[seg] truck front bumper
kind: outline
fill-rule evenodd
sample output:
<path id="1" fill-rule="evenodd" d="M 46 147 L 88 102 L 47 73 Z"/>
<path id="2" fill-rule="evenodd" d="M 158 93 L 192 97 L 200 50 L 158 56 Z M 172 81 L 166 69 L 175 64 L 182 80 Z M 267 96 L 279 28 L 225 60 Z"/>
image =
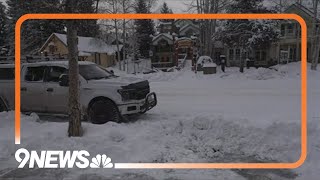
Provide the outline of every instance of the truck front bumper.
<path id="1" fill-rule="evenodd" d="M 123 115 L 128 115 L 133 114 L 144 113 L 150 110 L 157 105 L 157 97 L 155 93 L 153 92 L 147 95 L 145 99 L 138 101 L 131 101 L 126 104 L 117 105 L 122 116 Z"/>

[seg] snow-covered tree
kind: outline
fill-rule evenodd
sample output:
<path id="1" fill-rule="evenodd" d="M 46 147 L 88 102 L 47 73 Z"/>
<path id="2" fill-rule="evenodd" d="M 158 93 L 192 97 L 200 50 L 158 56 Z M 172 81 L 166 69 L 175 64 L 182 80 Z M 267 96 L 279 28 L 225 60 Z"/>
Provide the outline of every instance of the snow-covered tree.
<path id="1" fill-rule="evenodd" d="M 6 37 L 6 32 L 7 22 L 6 7 L 2 4 L 4 3 L 0 2 L 0 47 L 3 46 L 4 46 Z"/>
<path id="2" fill-rule="evenodd" d="M 218 32 L 217 39 L 221 40 L 230 47 L 239 47 L 242 49 L 242 53 L 248 52 L 252 49 L 256 49 L 268 47 L 270 44 L 278 39 L 279 33 L 276 29 L 277 25 L 277 21 L 265 20 L 228 20 L 226 23 L 224 28 Z M 264 13 L 269 12 L 263 5 L 261 0 L 234 0 L 234 3 L 229 6 L 228 13 Z M 245 60 L 241 59 L 240 66 L 242 68 L 241 71 L 243 71 L 244 61 Z"/>
<path id="3" fill-rule="evenodd" d="M 139 20 L 135 20 L 136 32 L 137 37 L 138 39 L 138 43 L 140 54 L 141 56 L 145 58 L 149 58 L 149 53 L 151 44 L 151 40 L 152 40 L 150 36 L 154 34 L 154 24 L 153 20 L 149 19 L 137 19 Z M 138 0 L 138 1 L 135 8 L 135 12 L 141 14 L 149 14 L 150 12 L 150 8 L 149 8 L 147 3 L 146 0 Z"/>

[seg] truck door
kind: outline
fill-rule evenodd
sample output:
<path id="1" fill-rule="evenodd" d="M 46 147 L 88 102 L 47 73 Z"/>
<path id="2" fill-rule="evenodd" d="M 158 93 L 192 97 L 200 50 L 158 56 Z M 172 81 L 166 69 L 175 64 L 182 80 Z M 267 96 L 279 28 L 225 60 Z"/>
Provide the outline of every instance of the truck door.
<path id="1" fill-rule="evenodd" d="M 68 74 L 67 69 L 63 67 L 55 66 L 52 66 L 48 67 L 47 72 L 45 77 L 46 91 L 46 95 L 47 107 L 47 111 L 51 113 L 63 114 L 67 114 L 68 112 L 68 100 L 69 88 L 67 87 L 63 87 L 59 85 L 59 79 L 62 74 Z"/>
<path id="2" fill-rule="evenodd" d="M 24 112 L 45 112 L 46 96 L 46 92 L 45 88 L 44 79 L 45 72 L 47 68 L 46 66 L 29 66 L 24 68 L 24 72 L 21 79 L 21 110 Z"/>

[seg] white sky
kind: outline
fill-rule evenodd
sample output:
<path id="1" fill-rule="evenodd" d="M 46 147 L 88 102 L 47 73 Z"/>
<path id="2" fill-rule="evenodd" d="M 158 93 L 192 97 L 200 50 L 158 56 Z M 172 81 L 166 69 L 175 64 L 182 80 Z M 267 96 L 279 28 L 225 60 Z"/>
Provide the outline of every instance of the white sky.
<path id="1" fill-rule="evenodd" d="M 157 7 L 154 9 L 159 9 L 160 7 L 163 3 L 164 2 L 166 2 L 170 8 L 175 12 L 173 13 L 180 13 L 184 12 L 187 8 L 184 4 L 184 3 L 188 3 L 189 1 L 189 4 L 191 0 L 157 0 L 159 1 Z M 0 2 L 6 3 L 5 2 L 5 0 L 0 0 Z"/>
<path id="2" fill-rule="evenodd" d="M 162 6 L 163 2 L 166 2 L 168 4 L 169 8 L 171 8 L 172 9 L 174 13 L 181 13 L 185 12 L 185 11 L 187 8 L 188 7 L 184 4 L 191 4 L 189 3 L 193 0 L 157 0 L 159 1 L 158 4 L 158 8 Z"/>

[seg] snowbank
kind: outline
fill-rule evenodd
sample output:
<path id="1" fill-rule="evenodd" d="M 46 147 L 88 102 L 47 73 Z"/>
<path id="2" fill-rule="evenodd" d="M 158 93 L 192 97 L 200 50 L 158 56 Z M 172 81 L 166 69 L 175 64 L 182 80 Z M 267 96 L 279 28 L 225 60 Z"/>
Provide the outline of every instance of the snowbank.
<path id="1" fill-rule="evenodd" d="M 39 117 L 35 114 L 28 116 L 22 115 L 22 145 L 18 146 L 13 145 L 14 112 L 0 113 L 0 161 L 6 163 L 0 163 L 0 178 L 2 170 L 18 167 L 13 157 L 15 150 L 22 147 L 32 150 L 87 150 L 92 154 L 104 153 L 111 157 L 114 163 L 129 162 L 151 162 L 155 163 L 170 162 L 294 162 L 298 160 L 300 155 L 300 63 L 294 63 L 286 65 L 276 66 L 269 69 L 257 68 L 252 68 L 241 74 L 238 68 L 227 68 L 226 74 L 219 71 L 217 75 L 207 76 L 196 74 L 189 69 L 167 73 L 161 72 L 149 74 L 128 75 L 120 71 L 114 70 L 116 74 L 138 77 L 150 80 L 152 89 L 158 94 L 159 105 L 146 114 L 141 116 L 131 123 L 124 124 L 108 123 L 104 125 L 94 125 L 87 123 L 83 123 L 85 134 L 83 138 L 67 138 L 67 120 L 59 122 L 53 122 L 51 117 Z M 309 71 L 308 132 L 308 158 L 305 164 L 296 170 L 277 173 L 271 170 L 262 176 L 259 171 L 249 171 L 263 177 L 273 179 L 318 179 L 320 144 L 318 140 L 320 133 L 319 119 L 320 93 L 320 71 Z M 206 180 L 214 178 L 221 179 L 247 179 L 243 171 L 222 170 L 208 171 L 186 171 L 168 170 L 148 171 L 144 170 L 138 171 L 95 170 L 89 169 L 84 170 L 70 169 L 63 173 L 63 176 L 77 179 L 84 174 L 102 177 L 110 177 L 124 179 L 129 177 L 152 179 L 202 179 Z"/>

